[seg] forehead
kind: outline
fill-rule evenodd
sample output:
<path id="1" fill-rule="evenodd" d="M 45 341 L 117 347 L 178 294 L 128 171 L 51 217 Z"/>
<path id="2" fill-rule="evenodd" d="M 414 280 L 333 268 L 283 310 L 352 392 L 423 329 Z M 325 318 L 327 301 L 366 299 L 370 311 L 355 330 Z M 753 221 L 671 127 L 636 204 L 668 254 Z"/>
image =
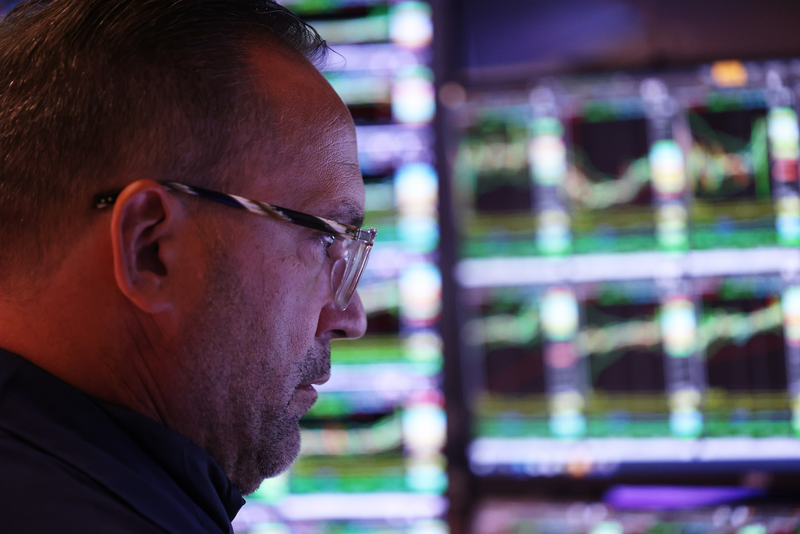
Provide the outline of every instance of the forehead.
<path id="1" fill-rule="evenodd" d="M 272 129 L 267 137 L 272 147 L 263 151 L 269 158 L 258 158 L 250 187 L 255 198 L 293 209 L 347 223 L 357 222 L 364 212 L 364 188 L 358 164 L 355 129 L 348 110 L 323 76 L 308 61 L 281 50 L 257 48 L 253 51 L 252 59 L 256 72 L 257 89 L 265 92 L 271 110 L 270 119 L 263 127 Z"/>

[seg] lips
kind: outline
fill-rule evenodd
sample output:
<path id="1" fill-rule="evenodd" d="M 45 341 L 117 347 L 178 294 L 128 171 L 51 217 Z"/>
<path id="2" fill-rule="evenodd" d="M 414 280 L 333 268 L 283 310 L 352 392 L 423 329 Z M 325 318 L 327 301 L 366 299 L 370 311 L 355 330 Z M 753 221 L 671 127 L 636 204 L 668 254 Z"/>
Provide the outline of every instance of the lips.
<path id="1" fill-rule="evenodd" d="M 304 382 L 297 386 L 297 388 L 310 388 L 315 385 L 321 385 L 327 382 L 330 378 L 330 374 L 328 373 L 316 378 L 314 378 Z"/>
<path id="2" fill-rule="evenodd" d="M 301 410 L 304 413 L 309 410 L 316 401 L 318 397 L 318 393 L 314 386 L 324 384 L 330 377 L 329 373 L 322 376 L 306 380 L 295 388 L 293 398 L 302 407 Z"/>

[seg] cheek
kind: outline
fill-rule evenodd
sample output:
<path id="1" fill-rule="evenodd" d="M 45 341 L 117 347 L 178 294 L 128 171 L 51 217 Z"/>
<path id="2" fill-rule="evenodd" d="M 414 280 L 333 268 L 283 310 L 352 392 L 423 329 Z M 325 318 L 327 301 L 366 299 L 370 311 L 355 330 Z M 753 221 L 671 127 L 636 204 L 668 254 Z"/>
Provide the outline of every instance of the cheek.
<path id="1" fill-rule="evenodd" d="M 297 248 L 296 256 L 297 262 L 294 271 L 296 277 L 298 290 L 302 287 L 302 293 L 298 292 L 298 297 L 318 304 L 321 309 L 325 299 L 330 297 L 331 285 L 331 271 L 332 263 L 319 243 L 313 241 L 300 244 Z"/>
<path id="2" fill-rule="evenodd" d="M 313 246 L 300 246 L 295 253 L 277 257 L 273 256 L 264 260 L 262 268 L 254 279 L 260 280 L 259 288 L 254 290 L 263 295 L 263 316 L 274 325 L 280 324 L 283 328 L 283 334 L 292 339 L 292 343 L 307 346 L 309 338 L 313 337 L 321 310 L 332 296 L 330 280 L 330 261 L 320 257 L 319 250 L 314 250 Z"/>

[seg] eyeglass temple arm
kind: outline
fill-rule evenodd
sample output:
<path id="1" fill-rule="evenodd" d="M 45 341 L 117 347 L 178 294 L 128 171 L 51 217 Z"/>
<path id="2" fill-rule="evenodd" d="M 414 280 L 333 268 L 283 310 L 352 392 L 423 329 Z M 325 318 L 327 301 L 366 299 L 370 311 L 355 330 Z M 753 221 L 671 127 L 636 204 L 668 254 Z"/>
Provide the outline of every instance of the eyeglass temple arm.
<path id="1" fill-rule="evenodd" d="M 361 229 L 333 221 L 331 221 L 290 209 L 240 197 L 217 192 L 200 187 L 186 185 L 175 182 L 168 182 L 161 184 L 169 190 L 175 190 L 212 200 L 262 216 L 266 216 L 282 220 L 312 229 L 335 235 L 341 235 L 363 241 L 371 247 L 374 242 L 376 229 Z M 122 190 L 116 190 L 95 195 L 93 203 L 96 209 L 104 209 L 114 204 Z"/>

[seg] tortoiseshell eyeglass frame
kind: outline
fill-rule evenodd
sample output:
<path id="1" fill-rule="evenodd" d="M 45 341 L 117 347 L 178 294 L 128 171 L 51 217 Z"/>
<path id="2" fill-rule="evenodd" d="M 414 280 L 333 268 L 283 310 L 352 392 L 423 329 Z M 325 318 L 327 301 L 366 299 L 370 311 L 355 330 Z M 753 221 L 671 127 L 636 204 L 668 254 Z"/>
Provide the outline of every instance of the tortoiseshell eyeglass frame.
<path id="1" fill-rule="evenodd" d="M 343 245 L 343 251 L 341 259 L 345 260 L 345 267 L 340 280 L 336 280 L 338 273 L 334 274 L 335 268 L 331 268 L 332 284 L 334 291 L 334 302 L 339 310 L 344 311 L 348 306 L 364 271 L 377 233 L 375 228 L 364 229 L 324 218 L 311 215 L 286 208 L 234 195 L 217 192 L 203 188 L 170 181 L 161 184 L 168 190 L 181 192 L 223 203 L 259 216 L 271 218 L 326 233 L 331 235 Z M 94 207 L 101 210 L 114 204 L 122 190 L 97 194 L 94 199 Z"/>

